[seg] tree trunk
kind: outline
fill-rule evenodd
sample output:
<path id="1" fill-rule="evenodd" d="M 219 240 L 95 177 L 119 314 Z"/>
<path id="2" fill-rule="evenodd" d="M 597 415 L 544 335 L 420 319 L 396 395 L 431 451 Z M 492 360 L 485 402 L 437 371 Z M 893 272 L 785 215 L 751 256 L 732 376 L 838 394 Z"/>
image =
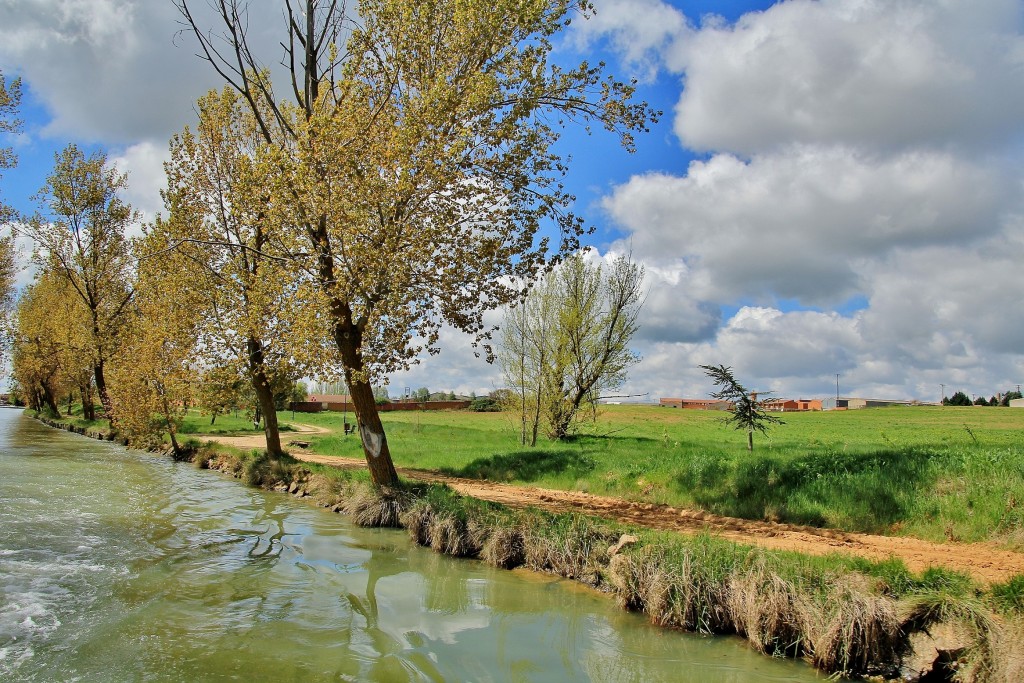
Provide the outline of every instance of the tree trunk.
<path id="1" fill-rule="evenodd" d="M 104 372 L 104 362 L 100 359 L 94 366 L 95 381 L 100 400 L 106 416 L 110 421 L 113 426 L 114 418 L 109 397 L 106 386 Z"/>
<path id="2" fill-rule="evenodd" d="M 398 486 L 399 480 L 390 453 L 384 428 L 380 418 L 371 384 L 362 378 L 364 367 L 360 346 L 362 337 L 358 328 L 351 324 L 351 315 L 343 302 L 334 299 L 331 306 L 336 310 L 335 341 L 340 351 L 363 449 L 373 485 L 378 488 Z"/>
<path id="3" fill-rule="evenodd" d="M 250 375 L 260 411 L 263 415 L 266 440 L 266 449 L 271 458 L 280 458 L 284 453 L 282 448 L 272 388 L 265 368 L 262 345 L 257 339 L 250 337 L 247 341 L 248 362 Z"/>
<path id="4" fill-rule="evenodd" d="M 166 394 L 162 393 L 161 395 L 166 426 L 171 443 L 173 455 L 175 460 L 180 460 L 182 456 L 181 448 L 176 439 L 176 428 L 171 415 L 169 403 Z"/>
<path id="5" fill-rule="evenodd" d="M 753 450 L 753 430 L 748 430 L 748 435 L 747 433 L 748 439 L 748 451 L 752 452 Z"/>
<path id="6" fill-rule="evenodd" d="M 91 421 L 96 419 L 95 414 L 95 409 L 92 398 L 91 389 L 88 385 L 85 385 L 80 387 L 83 409 L 83 417 L 87 420 Z"/>
<path id="7" fill-rule="evenodd" d="M 365 381 L 350 381 L 349 385 L 352 401 L 364 452 L 373 483 L 376 487 L 395 486 L 399 483 L 397 472 L 393 464 L 384 429 L 377 408 L 371 384 Z"/>
<path id="8" fill-rule="evenodd" d="M 49 387 L 43 384 L 41 388 L 41 393 L 43 402 L 52 412 L 54 416 L 59 417 L 60 413 L 59 407 L 52 392 Z"/>

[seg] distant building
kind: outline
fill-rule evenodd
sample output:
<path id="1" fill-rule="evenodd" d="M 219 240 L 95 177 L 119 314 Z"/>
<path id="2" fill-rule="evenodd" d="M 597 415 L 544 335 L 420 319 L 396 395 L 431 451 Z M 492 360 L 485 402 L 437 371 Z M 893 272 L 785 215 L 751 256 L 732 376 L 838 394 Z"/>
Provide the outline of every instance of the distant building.
<path id="1" fill-rule="evenodd" d="M 1024 408 L 1024 397 L 1019 399 L 1011 399 L 1009 402 L 1009 407 Z"/>
<path id="2" fill-rule="evenodd" d="M 826 411 L 831 410 L 848 410 L 883 407 L 920 405 L 920 402 L 913 400 L 894 400 L 862 398 L 842 397 L 836 398 L 830 397 L 821 400 L 821 409 Z"/>
<path id="3" fill-rule="evenodd" d="M 731 402 L 711 399 L 660 398 L 659 405 L 665 407 L 695 410 L 717 410 L 719 411 L 730 410 L 732 406 Z"/>
<path id="4" fill-rule="evenodd" d="M 767 411 L 776 412 L 822 411 L 822 401 L 815 399 L 792 399 L 778 398 L 776 399 L 768 399 L 761 402 L 762 408 Z"/>

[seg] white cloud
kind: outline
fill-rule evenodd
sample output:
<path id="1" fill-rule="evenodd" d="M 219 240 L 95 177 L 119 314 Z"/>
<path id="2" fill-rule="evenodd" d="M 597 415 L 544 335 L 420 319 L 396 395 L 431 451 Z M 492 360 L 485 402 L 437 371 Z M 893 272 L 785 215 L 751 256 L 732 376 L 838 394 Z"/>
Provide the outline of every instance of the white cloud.
<path id="1" fill-rule="evenodd" d="M 595 13 L 589 20 L 576 23 L 574 34 L 577 47 L 585 50 L 601 38 L 608 37 L 616 49 L 630 65 L 641 70 L 648 77 L 653 77 L 659 66 L 659 55 L 689 29 L 686 17 L 677 9 L 659 0 L 599 0 L 595 5 Z"/>
<path id="2" fill-rule="evenodd" d="M 163 165 L 169 158 L 168 145 L 144 141 L 130 146 L 120 153 L 109 158 L 109 162 L 115 165 L 121 173 L 128 173 L 128 189 L 121 197 L 142 213 L 143 221 L 152 221 L 158 212 L 162 212 L 164 208 L 160 192 L 166 188 L 166 176 Z"/>
<path id="3" fill-rule="evenodd" d="M 698 298 L 724 303 L 744 297 L 797 299 L 806 304 L 839 303 L 863 289 L 863 263 L 886 259 L 894 249 L 941 244 L 966 244 L 999 229 L 1000 211 L 1014 197 L 1016 189 L 994 169 L 961 161 L 946 153 L 911 152 L 880 159 L 850 149 L 796 147 L 779 154 L 758 156 L 746 163 L 728 154 L 692 163 L 685 177 L 656 174 L 634 177 L 604 200 L 608 212 L 626 232 L 634 253 L 647 262 L 685 261 L 690 270 L 687 285 Z"/>
<path id="4" fill-rule="evenodd" d="M 928 0 L 788 0 L 761 12 L 751 12 L 732 25 L 710 16 L 697 29 L 668 3 L 645 0 L 646 11 L 629 11 L 633 3 L 608 0 L 599 4 L 597 19 L 576 29 L 586 43 L 603 36 L 629 63 L 660 64 L 668 71 L 683 75 L 685 86 L 676 108 L 675 131 L 689 149 L 751 155 L 794 142 L 855 145 L 883 151 L 918 146 L 993 147 L 1021 134 L 1024 117 L 1024 7 L 1016 0 L 986 0 L 972 3 Z M 601 20 L 602 9 L 610 18 Z"/>
<path id="5" fill-rule="evenodd" d="M 209 65 L 193 55 L 198 50 L 194 36 L 181 32 L 180 14 L 171 0 L 11 0 L 0 3 L 0 66 L 7 74 L 20 73 L 37 98 L 43 102 L 54 118 L 45 129 L 47 135 L 131 146 L 141 139 L 164 140 L 194 118 L 192 107 L 199 96 L 222 82 Z M 251 12 L 249 30 L 255 45 L 268 46 L 268 62 L 275 65 L 280 55 L 278 43 L 270 34 L 283 22 L 281 12 Z M 191 3 L 202 26 L 218 27 L 205 0 Z"/>

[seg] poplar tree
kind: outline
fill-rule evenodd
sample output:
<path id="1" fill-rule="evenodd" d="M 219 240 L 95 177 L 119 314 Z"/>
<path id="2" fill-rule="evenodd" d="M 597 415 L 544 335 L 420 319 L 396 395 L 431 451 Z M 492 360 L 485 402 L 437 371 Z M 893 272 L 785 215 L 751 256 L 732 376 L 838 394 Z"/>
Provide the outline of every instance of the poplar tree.
<path id="1" fill-rule="evenodd" d="M 586 226 L 570 209 L 574 199 L 561 184 L 568 164 L 553 147 L 566 124 L 598 125 L 616 133 L 630 150 L 633 135 L 656 115 L 644 104 L 631 102 L 634 87 L 605 76 L 603 65 L 580 64 L 566 69 L 552 63 L 553 40 L 573 19 L 585 19 L 593 7 L 585 0 L 359 0 L 349 15 L 338 0 L 285 0 L 284 64 L 287 69 L 287 95 L 276 87 L 268 67 L 258 59 L 247 34 L 246 4 L 240 0 L 214 0 L 222 24 L 216 31 L 197 25 L 190 0 L 177 0 L 185 21 L 198 41 L 199 53 L 246 101 L 266 142 L 280 150 L 285 191 L 273 200 L 289 211 L 296 259 L 318 285 L 320 316 L 310 334 L 324 334 L 335 344 L 352 401 L 373 482 L 380 487 L 398 482 L 373 395 L 373 383 L 416 362 L 422 352 L 435 353 L 442 324 L 471 333 L 490 358 L 489 334 L 482 315 L 523 296 L 516 282 L 527 282 L 561 256 L 575 251 Z M 543 224 L 555 230 L 554 239 L 538 235 Z"/>
<path id="2" fill-rule="evenodd" d="M 117 346 L 118 338 L 133 295 L 134 261 L 126 231 L 138 218 L 138 214 L 118 196 L 127 187 L 127 176 L 108 165 L 106 155 L 100 151 L 87 156 L 73 143 L 56 155 L 54 169 L 36 197 L 45 213 L 37 213 L 22 227 L 35 244 L 34 259 L 37 264 L 62 278 L 83 303 L 89 316 L 91 341 L 89 355 L 98 394 L 108 417 L 115 420 L 107 392 L 106 367 Z"/>
<path id="3" fill-rule="evenodd" d="M 642 284 L 644 269 L 623 255 L 606 265 L 589 263 L 583 253 L 576 253 L 570 257 L 534 287 L 523 304 L 507 310 L 503 322 L 499 358 L 509 392 L 505 401 L 519 417 L 521 443 L 534 446 L 542 423 L 549 439 L 563 439 L 570 435 L 582 416 L 594 413 L 598 399 L 608 390 L 622 386 L 628 368 L 639 361 L 639 356 L 629 349 L 629 343 L 638 328 L 637 320 L 643 303 Z"/>
<path id="4" fill-rule="evenodd" d="M 8 348 L 10 315 L 13 303 L 13 297 L 16 269 L 14 240 L 10 233 L 0 233 L 0 364 L 3 361 Z M 17 133 L 21 127 L 21 121 L 17 118 L 17 114 L 21 96 L 21 83 L 19 78 L 8 82 L 0 70 L 0 136 Z M 0 180 L 2 180 L 2 171 L 16 166 L 17 158 L 11 146 L 0 146 Z M 9 230 L 8 226 L 15 217 L 15 210 L 4 202 L 2 192 L 0 192 L 0 227 Z"/>
<path id="5" fill-rule="evenodd" d="M 44 269 L 25 290 L 19 300 L 13 334 L 12 374 L 25 393 L 30 406 L 36 410 L 48 409 L 55 414 L 59 412 L 59 402 L 77 391 L 82 396 L 84 417 L 93 420 L 91 387 L 92 378 L 90 321 L 86 309 L 77 295 L 61 275 Z"/>
<path id="6" fill-rule="evenodd" d="M 168 184 L 164 197 L 170 216 L 149 228 L 150 237 L 174 249 L 174 259 L 158 251 L 153 261 L 179 274 L 170 284 L 175 291 L 188 290 L 196 303 L 197 333 L 204 342 L 197 347 L 206 367 L 229 367 L 251 385 L 257 404 L 256 416 L 262 414 L 268 454 L 276 458 L 283 454 L 274 398 L 275 389 L 323 362 L 326 354 L 310 351 L 295 331 L 296 321 L 313 314 L 304 303 L 309 291 L 290 255 L 282 223 L 284 216 L 272 201 L 281 164 L 274 162 L 277 151 L 260 136 L 255 119 L 241 104 L 240 95 L 228 89 L 221 93 L 211 92 L 197 102 L 199 120 L 194 132 L 187 128 L 170 142 L 171 159 L 166 165 Z"/>

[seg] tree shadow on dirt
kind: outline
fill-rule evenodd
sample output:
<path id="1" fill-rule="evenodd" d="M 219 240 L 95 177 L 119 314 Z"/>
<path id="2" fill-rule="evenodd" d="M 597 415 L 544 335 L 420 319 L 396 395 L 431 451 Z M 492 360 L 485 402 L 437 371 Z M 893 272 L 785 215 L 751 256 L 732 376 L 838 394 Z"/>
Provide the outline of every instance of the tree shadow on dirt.
<path id="1" fill-rule="evenodd" d="M 867 532 L 882 532 L 904 519 L 913 504 L 915 493 L 935 480 L 935 471 L 931 464 L 928 451 L 920 449 L 897 449 L 862 453 L 815 453 L 790 459 L 754 454 L 731 462 L 723 459 L 692 462 L 674 478 L 678 489 L 689 493 L 702 507 L 718 514 L 751 519 L 759 519 L 816 526 L 829 526 Z"/>
<path id="2" fill-rule="evenodd" d="M 466 478 L 483 479 L 501 482 L 521 481 L 530 482 L 551 474 L 567 474 L 583 477 L 596 467 L 593 459 L 580 452 L 568 450 L 555 450 L 531 449 L 476 459 L 461 468 L 444 468 L 443 473 Z"/>

